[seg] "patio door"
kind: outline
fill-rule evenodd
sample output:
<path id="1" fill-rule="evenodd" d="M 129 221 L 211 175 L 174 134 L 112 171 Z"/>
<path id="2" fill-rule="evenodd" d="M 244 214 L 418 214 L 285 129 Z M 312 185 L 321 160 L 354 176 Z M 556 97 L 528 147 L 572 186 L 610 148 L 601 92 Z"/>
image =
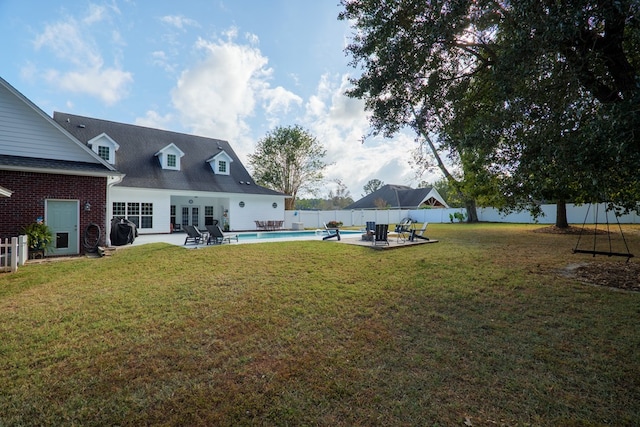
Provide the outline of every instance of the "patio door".
<path id="1" fill-rule="evenodd" d="M 190 225 L 194 226 L 198 228 L 200 224 L 200 206 L 182 206 L 182 215 L 181 222 L 182 226 L 186 225 Z"/>
<path id="2" fill-rule="evenodd" d="M 53 254 L 58 255 L 74 255 L 79 253 L 79 201 L 55 200 L 46 200 L 46 224 L 51 229 L 53 236 Z"/>

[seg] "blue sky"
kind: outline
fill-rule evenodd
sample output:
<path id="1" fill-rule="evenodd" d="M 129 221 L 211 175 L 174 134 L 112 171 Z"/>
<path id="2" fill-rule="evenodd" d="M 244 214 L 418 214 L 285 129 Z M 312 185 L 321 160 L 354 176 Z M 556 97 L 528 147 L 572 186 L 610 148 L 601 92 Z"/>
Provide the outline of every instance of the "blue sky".
<path id="1" fill-rule="evenodd" d="M 364 184 L 374 177 L 390 184 L 416 185 L 419 180 L 409 162 L 415 143 L 411 134 L 400 135 L 392 140 L 371 137 L 361 144 L 361 138 L 369 129 L 363 102 L 345 97 L 349 76 L 356 74 L 343 50 L 352 31 L 346 22 L 336 20 L 340 7 L 337 0 L 187 0 L 180 1 L 122 0 L 94 1 L 78 0 L 35 2 L 20 0 L 0 0 L 0 38 L 5 41 L 0 53 L 0 75 L 48 114 L 58 111 L 228 140 L 247 167 L 246 156 L 254 151 L 256 142 L 276 126 L 299 124 L 316 136 L 327 150 L 326 182 L 317 195 L 324 196 L 337 186 L 331 181 L 339 179 L 346 185 L 356 201 L 362 194 Z"/>

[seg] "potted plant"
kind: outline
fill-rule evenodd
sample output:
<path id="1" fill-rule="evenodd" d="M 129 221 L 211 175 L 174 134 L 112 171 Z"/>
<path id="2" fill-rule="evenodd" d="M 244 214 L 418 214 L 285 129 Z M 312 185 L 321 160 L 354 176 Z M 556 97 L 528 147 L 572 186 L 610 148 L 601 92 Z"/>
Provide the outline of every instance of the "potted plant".
<path id="1" fill-rule="evenodd" d="M 22 228 L 22 233 L 26 235 L 28 239 L 29 255 L 31 259 L 38 255 L 44 256 L 45 251 L 52 248 L 53 238 L 53 234 L 47 225 L 38 221 L 37 223 L 32 223 Z"/>

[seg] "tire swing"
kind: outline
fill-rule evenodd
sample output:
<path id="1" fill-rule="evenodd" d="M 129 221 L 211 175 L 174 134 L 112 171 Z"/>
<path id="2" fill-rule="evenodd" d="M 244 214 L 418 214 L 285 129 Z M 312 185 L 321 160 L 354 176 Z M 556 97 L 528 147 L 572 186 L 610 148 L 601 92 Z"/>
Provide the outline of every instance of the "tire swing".
<path id="1" fill-rule="evenodd" d="M 594 257 L 597 255 L 605 255 L 609 257 L 626 257 L 628 262 L 630 258 L 635 256 L 629 252 L 629 248 L 625 238 L 619 221 L 616 214 L 616 220 L 620 234 L 626 250 L 626 252 L 614 252 L 612 248 L 612 244 L 609 220 L 608 219 L 608 213 L 609 209 L 605 210 L 606 233 L 608 238 L 608 251 L 599 249 L 597 245 L 598 225 L 598 204 L 595 205 L 595 215 L 593 239 L 593 244 L 592 249 L 579 249 L 580 242 L 586 226 L 587 220 L 591 206 L 591 203 L 588 207 L 582 227 L 579 234 L 578 240 L 575 247 L 571 253 L 590 254 Z"/>

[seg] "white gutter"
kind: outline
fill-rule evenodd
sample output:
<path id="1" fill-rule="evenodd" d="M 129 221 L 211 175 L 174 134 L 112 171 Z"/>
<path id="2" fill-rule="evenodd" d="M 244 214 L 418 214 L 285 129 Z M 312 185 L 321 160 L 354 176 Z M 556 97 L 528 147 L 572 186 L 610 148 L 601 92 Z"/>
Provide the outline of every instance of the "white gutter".
<path id="1" fill-rule="evenodd" d="M 111 219 L 113 215 L 113 209 L 110 197 L 111 189 L 114 185 L 121 183 L 125 176 L 125 173 L 120 175 L 113 175 L 109 176 L 107 180 L 106 197 L 105 196 L 106 204 L 105 229 L 105 242 L 107 246 L 111 246 L 110 235 Z"/>

